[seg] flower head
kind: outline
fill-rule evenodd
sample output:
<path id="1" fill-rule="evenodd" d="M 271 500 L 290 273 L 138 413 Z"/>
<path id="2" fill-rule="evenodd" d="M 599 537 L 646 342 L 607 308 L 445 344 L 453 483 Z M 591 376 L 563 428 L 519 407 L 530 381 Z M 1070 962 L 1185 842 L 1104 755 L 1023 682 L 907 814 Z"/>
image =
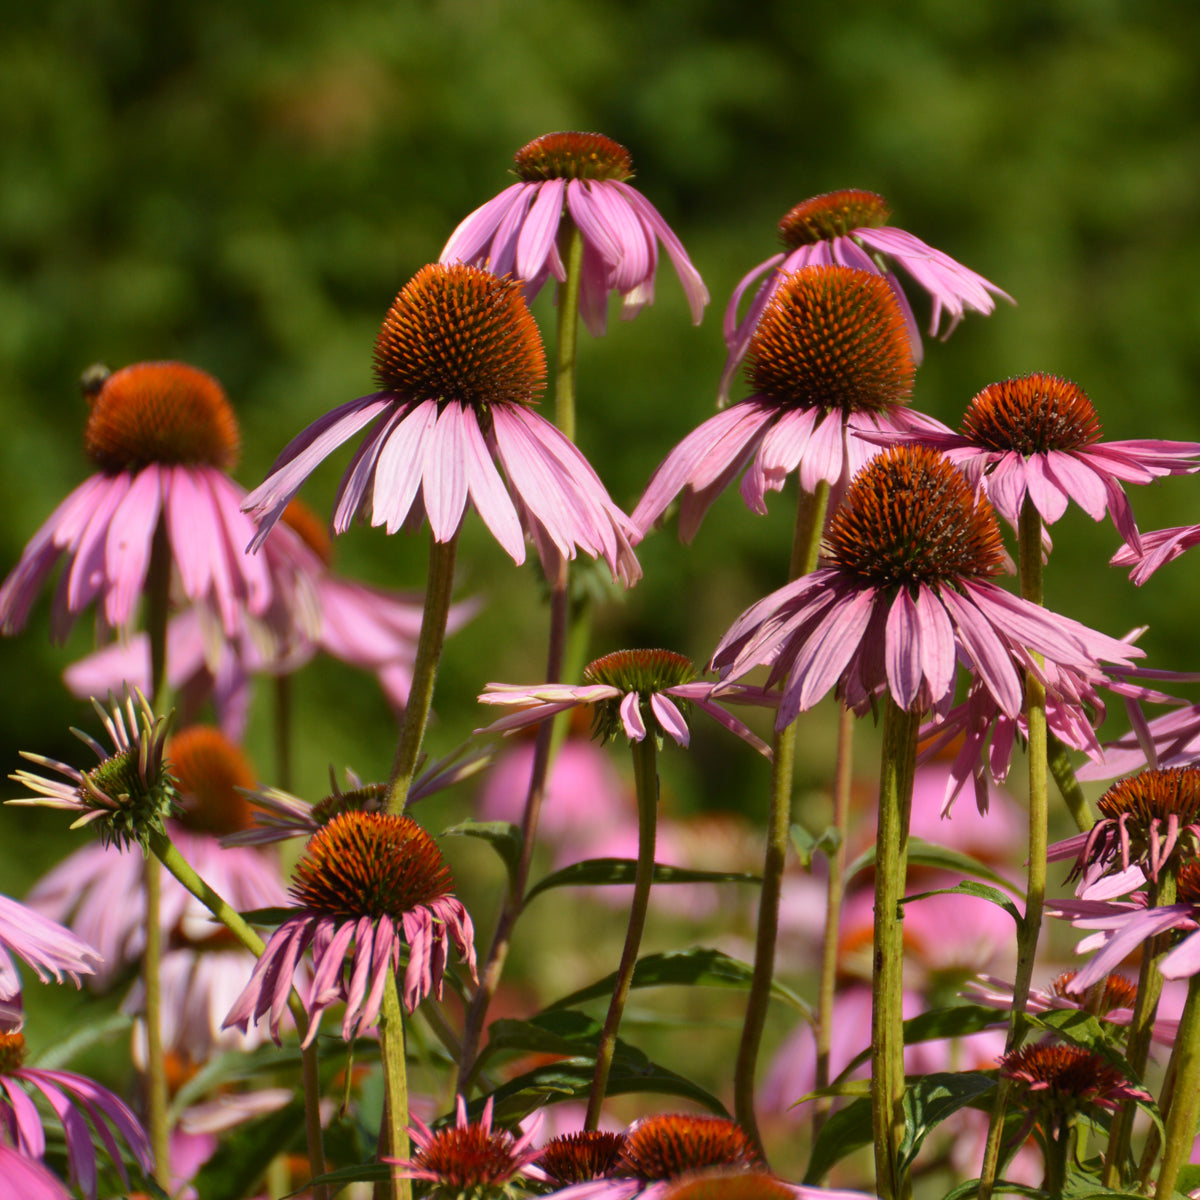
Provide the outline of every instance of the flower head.
<path id="1" fill-rule="evenodd" d="M 259 547 L 309 474 L 336 447 L 374 420 L 339 487 L 332 527 L 340 534 L 360 513 L 392 533 L 428 519 L 434 539 L 443 543 L 455 537 L 469 502 L 516 563 L 525 561 L 524 531 L 530 533 L 545 563 L 574 557 L 577 548 L 605 560 L 613 573 L 631 585 L 641 574 L 629 541 L 630 525 L 579 450 L 533 408 L 546 371 L 540 338 L 517 283 L 466 265 L 424 267 L 397 296 L 378 336 L 375 352 L 376 373 L 383 390 L 344 404 L 306 429 L 285 448 L 265 482 L 248 497 L 245 506 L 261 524 L 252 546 Z"/>
<path id="2" fill-rule="evenodd" d="M 22 629 L 40 587 L 60 558 L 66 558 L 52 608 L 52 632 L 63 639 L 81 611 L 96 600 L 104 626 L 126 630 L 132 621 L 155 553 L 169 552 L 177 587 L 186 600 L 202 603 L 216 614 L 225 637 L 237 635 L 246 616 L 277 622 L 293 613 L 279 613 L 280 594 L 304 589 L 303 568 L 285 553 L 254 561 L 241 552 L 254 529 L 240 509 L 244 493 L 226 474 L 237 458 L 239 436 L 232 410 L 219 383 L 202 370 L 177 362 L 150 362 L 95 376 L 88 390 L 91 409 L 85 432 L 85 448 L 99 470 L 66 498 L 28 544 L 19 563 L 0 587 L 0 632 L 10 634 Z"/>
<path id="3" fill-rule="evenodd" d="M 542 1153 L 532 1145 L 541 1121 L 537 1121 L 518 1139 L 505 1129 L 492 1129 L 493 1099 L 488 1097 L 479 1122 L 468 1121 L 465 1099 L 460 1095 L 457 1099 L 455 1124 L 433 1130 L 417 1117 L 408 1131 L 415 1149 L 410 1159 L 384 1159 L 401 1168 L 401 1177 L 425 1181 L 432 1185 L 424 1194 L 434 1200 L 497 1200 L 501 1197 L 525 1195 L 526 1187 L 520 1173 Z"/>
<path id="4" fill-rule="evenodd" d="M 1120 1070 L 1099 1054 L 1081 1047 L 1043 1042 L 1024 1047 L 1000 1059 L 999 1070 L 1001 1077 L 1013 1080 L 1038 1110 L 1060 1117 L 1096 1107 L 1115 1110 L 1123 1100 L 1151 1100 L 1150 1094 L 1143 1089 L 1133 1086 Z"/>
<path id="5" fill-rule="evenodd" d="M 904 316 L 915 361 L 921 362 L 921 340 L 909 304 L 890 267 L 892 262 L 904 268 L 933 299 L 930 334 L 937 337 L 944 312 L 949 318 L 943 337 L 948 337 L 968 310 L 990 315 L 994 308 L 994 295 L 1011 301 L 1011 297 L 979 275 L 909 233 L 886 224 L 890 214 L 886 201 L 880 195 L 857 189 L 848 189 L 816 196 L 795 206 L 779 221 L 779 233 L 785 249 L 754 268 L 735 288 L 725 314 L 724 333 L 729 355 L 719 388 L 722 401 L 727 397 L 729 384 L 783 275 L 807 266 L 839 264 L 879 274 L 892 290 Z M 752 284 L 767 272 L 742 319 L 738 320 L 738 307 Z"/>
<path id="6" fill-rule="evenodd" d="M 949 462 L 928 448 L 896 447 L 878 456 L 856 476 L 828 526 L 826 564 L 747 609 L 723 637 L 712 663 L 731 681 L 761 664 L 770 666 L 768 685 L 785 680 L 777 723 L 781 729 L 835 686 L 846 705 L 863 713 L 886 689 L 901 708 L 917 712 L 945 711 L 953 700 L 959 662 L 970 668 L 1003 713 L 1015 718 L 1023 703 L 1022 673 L 1028 669 L 1045 676 L 1033 653 L 1065 666 L 1094 670 L 1098 656 L 1125 663 L 1140 651 L 1007 593 L 988 580 L 1003 569 L 1005 556 L 994 512 Z"/>
<path id="7" fill-rule="evenodd" d="M 474 977 L 473 923 L 461 903 L 451 895 L 452 878 L 432 837 L 409 817 L 352 810 L 335 817 L 312 837 L 296 869 L 290 893 L 299 910 L 272 934 L 248 984 L 226 1018 L 225 1026 L 242 1028 L 268 1013 L 271 1035 L 278 1040 L 278 1028 L 300 958 L 311 945 L 315 968 L 306 1003 L 311 1023 L 306 1041 L 314 1039 L 322 1013 L 335 1003 L 346 1002 L 342 1036 L 348 1040 L 377 1020 L 388 969 L 399 969 L 402 946 L 408 945 L 408 960 L 404 971 L 403 1002 L 410 1013 L 431 990 L 440 997 L 450 940 Z M 351 955 L 349 979 L 345 978 L 347 951 Z"/>
<path id="8" fill-rule="evenodd" d="M 605 332 L 608 298 L 614 291 L 622 297 L 622 317 L 629 320 L 653 299 L 659 240 L 667 250 L 685 291 L 695 324 L 700 322 L 709 294 L 680 242 L 654 207 L 627 182 L 634 175 L 629 150 L 601 134 L 558 131 L 533 140 L 515 155 L 517 181 L 465 219 L 452 234 L 439 258 L 442 263 L 462 262 L 486 268 L 497 275 L 511 275 L 525 284 L 526 296 L 531 302 L 551 275 L 561 283 L 567 279 L 558 241 L 562 226 L 572 223 L 582 235 L 583 255 L 580 288 L 580 314 L 593 336 Z"/>
<path id="9" fill-rule="evenodd" d="M 911 391 L 915 368 L 902 314 L 889 287 L 880 276 L 842 266 L 812 267 L 781 278 L 748 346 L 748 375 L 754 394 L 709 419 L 687 436 L 658 467 L 631 519 L 642 537 L 681 490 L 680 537 L 690 540 L 713 501 L 745 467 L 740 493 L 753 511 L 765 514 L 765 492 L 781 490 L 788 475 L 797 470 L 801 489 L 812 493 L 822 481 L 833 485 L 845 482 L 878 451 L 876 446 L 855 436 L 858 432 L 922 428 L 925 419 L 904 410 Z"/>
<path id="10" fill-rule="evenodd" d="M 560 1135 L 548 1141 L 541 1150 L 536 1161 L 539 1169 L 551 1183 L 563 1187 L 604 1177 L 617 1170 L 626 1139 L 625 1133 L 597 1130 L 586 1130 Z"/>
<path id="11" fill-rule="evenodd" d="M 91 1130 L 100 1138 L 126 1185 L 130 1182 L 113 1132 L 123 1140 L 144 1172 L 149 1174 L 153 1167 L 148 1139 L 134 1113 L 118 1096 L 87 1078 L 70 1072 L 24 1066 L 25 1042 L 22 1033 L 0 1033 L 0 1116 L 17 1152 L 39 1160 L 45 1155 L 46 1143 L 41 1117 L 21 1086 L 39 1092 L 60 1119 L 66 1139 L 70 1181 L 94 1200 L 97 1193 L 97 1165 Z"/>
<path id="12" fill-rule="evenodd" d="M 622 731 L 631 741 L 643 741 L 649 733 L 659 742 L 668 734 L 678 745 L 686 747 L 691 739 L 686 713 L 692 703 L 769 757 L 769 747 L 714 700 L 713 692 L 718 685 L 694 680 L 695 668 L 686 657 L 664 650 L 618 651 L 596 660 L 584 670 L 584 685 L 543 684 L 530 686 L 489 683 L 478 701 L 485 704 L 516 706 L 516 711 L 478 732 L 509 733 L 541 722 L 580 705 L 594 705 L 593 732 L 604 740 Z M 771 706 L 775 699 L 758 687 L 723 689 L 721 700 Z"/>
<path id="13" fill-rule="evenodd" d="M 37 795 L 8 801 L 12 804 L 47 806 L 81 814 L 71 827 L 95 823 L 102 842 L 124 846 L 137 842 L 144 845 L 151 832 L 163 830 L 164 823 L 177 807 L 176 781 L 164 756 L 169 718 L 155 717 L 142 694 L 114 703 L 109 711 L 92 700 L 114 747 L 111 753 L 82 730 L 71 731 L 96 754 L 99 764 L 87 771 L 29 752 L 20 752 L 25 759 L 63 775 L 62 781 L 20 770 L 10 777 L 33 790 Z"/>

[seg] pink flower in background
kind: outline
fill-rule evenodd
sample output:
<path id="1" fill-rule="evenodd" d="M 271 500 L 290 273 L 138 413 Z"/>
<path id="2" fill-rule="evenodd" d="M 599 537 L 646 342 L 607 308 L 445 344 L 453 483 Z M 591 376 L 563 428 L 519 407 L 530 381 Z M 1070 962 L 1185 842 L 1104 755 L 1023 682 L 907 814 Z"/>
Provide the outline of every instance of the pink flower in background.
<path id="1" fill-rule="evenodd" d="M 301 594 L 306 587 L 302 563 L 290 561 L 285 550 L 256 560 L 242 553 L 254 527 L 240 510 L 245 495 L 226 473 L 237 457 L 239 435 L 233 413 L 217 380 L 197 369 L 177 362 L 139 363 L 105 376 L 93 389 L 85 437 L 87 453 L 99 469 L 58 507 L 25 549 L 21 559 L 0 588 L 0 631 L 9 635 L 23 628 L 34 599 L 59 558 L 65 559 L 52 607 L 52 633 L 63 640 L 80 612 L 95 600 L 103 626 L 127 630 L 146 584 L 156 532 L 161 529 L 177 589 L 186 600 L 202 603 L 214 614 L 217 635 L 236 636 L 247 616 L 264 618 L 280 604 L 280 593 Z"/>
<path id="2" fill-rule="evenodd" d="M 747 609 L 723 637 L 712 662 L 732 682 L 761 664 L 769 667 L 768 686 L 785 681 L 776 728 L 784 727 L 835 687 L 847 706 L 864 713 L 886 689 L 901 708 L 922 712 L 946 710 L 953 701 L 960 662 L 974 674 L 1003 713 L 1014 718 L 1023 706 L 1023 672 L 1043 670 L 1033 655 L 1079 670 L 1096 670 L 1100 657 L 1125 665 L 1142 651 L 1006 593 L 986 579 L 1002 570 L 1004 553 L 994 513 L 952 465 L 927 447 L 895 447 L 876 458 L 856 477 L 828 527 L 828 563 Z"/>
<path id="3" fill-rule="evenodd" d="M 631 518 L 641 538 L 682 491 L 678 534 L 690 542 L 711 504 L 744 469 L 740 493 L 749 508 L 764 515 L 766 491 L 781 491 L 787 476 L 796 470 L 801 490 L 812 493 L 821 482 L 841 486 L 879 451 L 876 445 L 855 435 L 860 432 L 920 428 L 926 419 L 903 408 L 911 391 L 915 368 L 903 317 L 890 289 L 879 276 L 844 267 L 824 267 L 795 272 L 781 279 L 749 346 L 751 396 L 704 422 L 680 442 L 657 468 Z"/>
<path id="4" fill-rule="evenodd" d="M 948 337 L 967 310 L 989 315 L 994 309 L 993 295 L 1012 302 L 1006 292 L 906 231 L 884 224 L 891 214 L 883 197 L 855 188 L 818 195 L 795 206 L 778 224 L 785 250 L 762 262 L 743 278 L 733 292 L 724 318 L 724 334 L 729 353 L 719 389 L 722 402 L 727 398 L 730 382 L 783 275 L 805 267 L 837 264 L 879 274 L 888 282 L 904 315 L 915 362 L 921 362 L 922 348 L 917 326 L 906 297 L 890 267 L 890 262 L 901 266 L 931 297 L 933 304 L 929 333 L 937 337 L 944 313 L 949 317 L 943 338 Z M 747 290 L 768 271 L 744 315 L 739 321 L 737 311 Z"/>
<path id="5" fill-rule="evenodd" d="M 583 253 L 579 303 L 583 321 L 594 337 L 605 333 L 608 297 L 614 291 L 622 297 L 622 319 L 630 319 L 654 299 L 658 240 L 668 252 L 685 291 L 694 323 L 699 323 L 710 296 L 680 242 L 659 213 L 627 180 L 634 175 L 629 151 L 601 134 L 561 132 L 542 135 L 514 156 L 519 180 L 459 223 L 439 257 L 442 263 L 461 262 L 488 269 L 497 276 L 511 275 L 525 283 L 526 296 L 531 302 L 551 275 L 561 283 L 567 278 L 558 243 L 564 220 L 574 225 L 582 235 Z"/>
<path id="6" fill-rule="evenodd" d="M 545 360 L 540 338 L 516 283 L 466 265 L 425 266 L 395 299 L 375 344 L 376 375 L 384 390 L 348 402 L 315 422 L 283 450 L 266 481 L 248 497 L 244 507 L 261 523 L 251 546 L 258 549 L 311 472 L 340 444 L 374 421 L 339 486 L 333 519 L 334 532 L 343 533 L 357 515 L 393 533 L 403 527 L 417 529 L 427 517 L 435 541 L 447 542 L 456 535 L 468 505 L 473 505 L 502 546 L 517 563 L 524 562 L 527 531 L 547 565 L 574 558 L 578 548 L 606 562 L 613 574 L 629 586 L 642 574 L 630 544 L 631 527 L 577 447 L 531 407 L 544 380 Z"/>
<path id="7" fill-rule="evenodd" d="M 334 818 L 309 840 L 289 891 L 298 909 L 273 932 L 244 989 L 223 1023 L 243 1030 L 266 1015 L 270 1034 L 275 1040 L 302 955 L 313 948 L 313 976 L 304 1001 L 311 1022 L 305 1044 L 315 1039 L 323 1012 L 336 1003 L 346 1003 L 341 1035 L 348 1041 L 373 1024 L 378 1017 L 388 970 L 398 971 L 402 946 L 408 946 L 408 962 L 403 974 L 403 1003 L 410 1013 L 431 991 L 440 998 L 450 942 L 475 978 L 475 958 L 472 921 L 461 903 L 451 894 L 452 878 L 432 837 L 407 816 L 349 811 Z"/>

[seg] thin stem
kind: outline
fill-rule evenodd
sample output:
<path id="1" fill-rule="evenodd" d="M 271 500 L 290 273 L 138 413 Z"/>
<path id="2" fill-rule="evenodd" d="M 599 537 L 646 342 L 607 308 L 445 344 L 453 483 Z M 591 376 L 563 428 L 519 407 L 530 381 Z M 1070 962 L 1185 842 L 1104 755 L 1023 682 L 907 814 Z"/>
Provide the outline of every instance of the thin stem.
<path id="1" fill-rule="evenodd" d="M 627 933 L 611 1001 L 598 1044 L 596 1064 L 584 1126 L 584 1130 L 597 1130 L 605 1096 L 621 1019 L 631 985 L 643 934 L 654 871 L 658 794 L 658 782 L 656 764 L 657 749 L 654 732 L 650 733 L 640 741 L 631 743 L 636 789 L 639 826 L 638 858 Z"/>
<path id="2" fill-rule="evenodd" d="M 403 812 L 419 758 L 432 701 L 437 670 L 444 642 L 452 594 L 458 532 L 448 542 L 438 542 L 431 532 L 428 572 L 423 616 L 412 680 L 385 800 L 386 811 L 395 815 Z"/>
<path id="3" fill-rule="evenodd" d="M 1066 1118 L 1059 1118 L 1054 1122 L 1055 1128 L 1047 1135 L 1044 1145 L 1044 1164 L 1045 1170 L 1041 1191 L 1050 1197 L 1061 1197 L 1066 1182 L 1073 1128 L 1072 1122 Z"/>
<path id="4" fill-rule="evenodd" d="M 577 362 L 579 297 L 582 272 L 583 240 L 578 228 L 565 214 L 559 230 L 559 249 L 567 277 L 559 287 L 558 301 L 555 378 L 555 420 L 558 428 L 571 441 L 575 441 L 575 402 Z"/>
<path id="5" fill-rule="evenodd" d="M 1072 767 L 1067 747 L 1054 735 L 1048 732 L 1048 765 L 1050 773 L 1079 831 L 1086 832 L 1095 824 L 1095 818 Z"/>
<path id="6" fill-rule="evenodd" d="M 409 1121 L 406 1058 L 403 1014 L 394 972 L 388 967 L 379 1026 L 385 1088 L 385 1128 L 387 1153 L 390 1158 L 409 1158 L 410 1150 L 407 1128 Z M 411 1200 L 412 1184 L 408 1177 L 401 1178 L 394 1167 L 391 1176 L 390 1195 L 396 1200 Z"/>
<path id="7" fill-rule="evenodd" d="M 795 746 L 795 723 L 775 732 L 763 878 L 760 893 L 754 965 L 741 1038 L 735 1067 L 734 1092 L 735 1118 L 766 1160 L 754 1108 L 755 1081 L 758 1059 L 773 979 L 783 874 L 785 870 L 790 829 Z M 828 484 L 822 482 L 813 494 L 800 491 L 789 569 L 789 582 L 815 569 L 829 494 Z"/>
<path id="8" fill-rule="evenodd" d="M 1197 1118 L 1200 1113 L 1200 974 L 1191 977 L 1187 996 L 1171 1058 L 1175 1075 L 1175 1085 L 1171 1104 L 1165 1115 L 1165 1145 L 1156 1188 L 1156 1196 L 1169 1200 L 1173 1196 L 1181 1167 L 1187 1161 L 1194 1142 Z"/>
<path id="9" fill-rule="evenodd" d="M 884 700 L 883 733 L 877 825 L 872 987 L 871 1098 L 876 1168 L 876 1189 L 881 1200 L 899 1200 L 911 1194 L 911 1186 L 899 1167 L 899 1153 L 904 1131 L 903 958 L 903 913 L 901 903 L 905 888 L 910 817 L 920 714 L 901 709 L 888 693 Z"/>
<path id="10" fill-rule="evenodd" d="M 829 856 L 824 929 L 818 993 L 816 1037 L 817 1054 L 816 1069 L 816 1086 L 819 1090 L 829 1085 L 831 1042 L 840 931 L 840 920 L 844 886 L 850 790 L 852 779 L 853 756 L 852 752 L 855 717 L 851 710 L 842 706 L 839 718 L 834 787 L 833 823 L 837 844 Z M 831 1100 L 822 1098 L 813 1105 L 813 1134 L 815 1138 L 830 1108 Z"/>

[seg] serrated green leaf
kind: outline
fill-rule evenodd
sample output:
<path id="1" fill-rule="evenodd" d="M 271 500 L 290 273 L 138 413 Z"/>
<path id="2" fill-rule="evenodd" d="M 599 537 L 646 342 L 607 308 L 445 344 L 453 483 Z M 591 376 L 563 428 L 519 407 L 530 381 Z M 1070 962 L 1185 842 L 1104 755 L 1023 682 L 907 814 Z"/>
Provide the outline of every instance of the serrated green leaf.
<path id="1" fill-rule="evenodd" d="M 553 888 L 569 886 L 598 886 L 632 884 L 635 880 L 636 860 L 624 858 L 595 858 L 581 861 L 548 875 L 531 888 L 523 901 L 526 905 L 539 894 Z M 761 876 L 746 872 L 717 872 L 693 870 L 655 863 L 653 883 L 657 885 L 691 883 L 742 883 L 761 884 Z"/>
<path id="2" fill-rule="evenodd" d="M 712 948 L 696 947 L 686 950 L 649 955 L 636 962 L 631 988 L 684 985 L 748 988 L 754 972 L 751 966 Z M 552 1003 L 544 1011 L 574 1007 L 593 999 L 610 996 L 616 981 L 615 972 Z M 772 994 L 792 1006 L 811 1022 L 813 1018 L 810 1007 L 797 995 L 783 984 L 773 981 L 771 988 Z"/>
<path id="3" fill-rule="evenodd" d="M 905 1130 L 899 1151 L 898 1168 L 903 1173 L 909 1170 L 927 1135 L 943 1120 L 996 1087 L 996 1079 L 977 1072 L 959 1072 L 955 1073 L 932 1073 L 918 1078 L 906 1085 L 903 1103 Z"/>
<path id="4" fill-rule="evenodd" d="M 790 836 L 801 865 L 806 870 L 810 870 L 814 855 L 819 852 L 830 858 L 842 843 L 841 831 L 835 826 L 830 826 L 819 835 L 814 835 L 801 825 L 793 824 L 790 828 Z"/>
<path id="5" fill-rule="evenodd" d="M 974 878 L 997 884 L 1021 898 L 1025 895 L 1018 886 L 986 864 L 970 855 L 914 837 L 910 839 L 908 847 L 908 860 L 911 865 L 918 865 L 965 874 Z M 846 885 L 857 874 L 875 864 L 875 848 L 871 847 L 852 862 L 846 871 Z"/>
<path id="6" fill-rule="evenodd" d="M 1007 912 L 1019 926 L 1024 918 L 1012 900 L 996 889 L 974 880 L 967 880 L 953 887 L 934 890 L 904 897 L 900 903 L 906 904 L 918 901 L 925 898 L 938 895 L 966 895 L 986 900 L 1000 907 Z"/>
<path id="7" fill-rule="evenodd" d="M 872 1116 L 870 1098 L 864 1097 L 833 1113 L 823 1124 L 813 1146 L 808 1166 L 802 1182 L 808 1185 L 818 1185 L 831 1168 L 839 1161 L 855 1151 L 873 1143 Z"/>
<path id="8" fill-rule="evenodd" d="M 485 822 L 467 820 L 444 830 L 440 836 L 469 836 L 488 842 L 503 862 L 510 881 L 515 880 L 519 867 L 523 845 L 523 840 L 519 826 L 510 822 L 497 821 Z"/>

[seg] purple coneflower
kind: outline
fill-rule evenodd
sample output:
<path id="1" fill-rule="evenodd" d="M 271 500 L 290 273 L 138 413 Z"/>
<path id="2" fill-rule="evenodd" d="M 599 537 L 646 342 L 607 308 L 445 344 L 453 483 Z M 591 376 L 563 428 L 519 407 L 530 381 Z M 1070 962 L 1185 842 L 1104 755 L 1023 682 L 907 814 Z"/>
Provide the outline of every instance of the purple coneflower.
<path id="1" fill-rule="evenodd" d="M 1022 708 L 1024 671 L 1043 672 L 1034 654 L 1072 668 L 1094 671 L 1098 657 L 1125 664 L 1142 651 L 1011 595 L 987 580 L 1002 570 L 1006 558 L 994 512 L 949 462 L 928 447 L 894 447 L 872 461 L 854 480 L 828 528 L 828 559 L 818 570 L 782 588 L 749 608 L 723 637 L 712 662 L 731 681 L 760 665 L 770 666 L 768 685 L 785 680 L 776 728 L 784 727 L 836 686 L 844 703 L 861 714 L 886 690 L 901 709 L 915 712 L 944 711 L 953 700 L 960 661 L 980 680 L 1002 712 L 1014 718 Z"/>
<path id="2" fill-rule="evenodd" d="M 1101 443 L 1101 427 L 1091 401 L 1078 384 L 1041 372 L 990 384 L 973 398 L 957 434 L 944 427 L 921 430 L 916 439 L 945 453 L 975 483 L 982 482 L 995 509 L 1016 529 L 1027 496 L 1048 526 L 1059 520 L 1072 499 L 1097 522 L 1108 514 L 1124 540 L 1137 551 L 1140 536 L 1122 483 L 1147 484 L 1166 476 L 1200 471 L 1200 444 L 1146 439 Z"/>
<path id="3" fill-rule="evenodd" d="M 409 817 L 350 811 L 337 816 L 310 839 L 289 890 L 299 908 L 272 935 L 246 986 L 224 1023 L 244 1029 L 266 1014 L 274 1039 L 304 950 L 313 947 L 313 980 L 305 1004 L 311 1021 L 306 1042 L 315 1038 L 323 1012 L 338 1001 L 347 1004 L 341 1032 L 347 1041 L 375 1022 L 380 1010 L 387 971 L 398 969 L 402 946 L 408 947 L 402 1001 L 410 1013 L 430 991 L 440 997 L 450 941 L 474 978 L 475 960 L 472 923 L 463 905 L 451 894 L 452 878 L 432 837 Z M 345 978 L 347 952 L 351 956 L 349 980 Z"/>
<path id="4" fill-rule="evenodd" d="M 1130 578 L 1135 585 L 1141 586 L 1161 567 L 1179 557 L 1188 550 L 1200 543 L 1200 525 L 1175 527 L 1140 533 L 1140 545 L 1126 544 L 1115 553 L 1110 561 L 1110 565 L 1131 567 Z"/>
<path id="5" fill-rule="evenodd" d="M 0 1033 L 0 1119 L 12 1138 L 15 1150 L 34 1159 L 42 1159 L 46 1149 L 42 1118 L 23 1088 L 34 1089 L 42 1095 L 61 1121 L 66 1140 L 70 1181 L 94 1199 L 97 1193 L 97 1166 L 91 1131 L 100 1139 L 127 1187 L 129 1181 L 114 1132 L 123 1140 L 147 1176 L 153 1168 L 148 1139 L 135 1115 L 118 1096 L 87 1078 L 70 1072 L 23 1066 L 26 1044 L 21 1033 Z"/>
<path id="6" fill-rule="evenodd" d="M 485 268 L 497 275 L 510 275 L 523 282 L 530 302 L 552 274 L 561 284 L 567 277 L 557 238 L 565 217 L 579 229 L 583 244 L 579 313 L 594 337 L 605 333 L 608 296 L 614 291 L 622 297 L 622 319 L 630 319 L 654 299 L 654 279 L 657 267 L 657 240 L 666 248 L 685 291 L 694 322 L 698 324 L 710 296 L 680 242 L 656 209 L 627 182 L 634 174 L 629 150 L 601 134 L 558 131 L 535 139 L 515 154 L 518 181 L 464 219 L 452 234 L 439 258 L 442 263 L 461 262 Z"/>
<path id="7" fill-rule="evenodd" d="M 15 954 L 29 964 L 43 983 L 53 979 L 61 984 L 64 974 L 80 987 L 81 976 L 94 974 L 103 959 L 97 950 L 69 930 L 32 909 L 6 896 L 0 895 L 0 1028 L 20 1022 L 20 978 L 10 955 Z"/>
<path id="8" fill-rule="evenodd" d="M 469 1121 L 464 1097 L 457 1097 L 455 1124 L 433 1130 L 416 1116 L 408 1132 L 413 1144 L 413 1155 L 407 1159 L 383 1159 L 399 1168 L 399 1177 L 428 1182 L 431 1186 L 425 1194 L 444 1200 L 477 1200 L 526 1194 L 526 1182 L 521 1177 L 527 1167 L 537 1159 L 541 1151 L 533 1146 L 541 1122 L 537 1117 L 518 1139 L 505 1129 L 494 1129 L 492 1124 L 493 1098 L 487 1098 L 479 1122 Z"/>
<path id="9" fill-rule="evenodd" d="M 722 687 L 720 700 L 774 706 L 775 696 L 758 687 L 733 687 L 696 681 L 694 665 L 683 656 L 664 650 L 617 651 L 590 663 L 584 672 L 584 684 L 577 686 L 558 684 L 520 685 L 488 683 L 479 703 L 514 706 L 518 710 L 477 733 L 508 733 L 551 719 L 557 714 L 582 705 L 592 705 L 594 734 L 604 740 L 623 732 L 630 741 L 641 742 L 650 733 L 659 743 L 668 734 L 680 747 L 689 745 L 690 732 L 685 713 L 692 703 L 768 757 L 769 747 L 713 699 L 714 689 Z"/>
<path id="10" fill-rule="evenodd" d="M 891 290 L 880 276 L 846 267 L 807 268 L 781 278 L 748 347 L 748 378 L 754 394 L 704 422 L 675 447 L 655 472 L 631 518 L 641 537 L 682 490 L 679 536 L 689 542 L 715 498 L 748 466 L 740 487 L 744 502 L 754 511 L 765 514 L 765 492 L 781 490 L 788 475 L 797 470 L 801 490 L 812 493 L 820 483 L 842 484 L 878 452 L 877 446 L 854 435 L 860 432 L 919 430 L 927 419 L 904 409 L 913 383 L 914 365 L 903 317 Z"/>
<path id="11" fill-rule="evenodd" d="M 283 450 L 266 481 L 248 497 L 245 506 L 261 524 L 251 546 L 258 548 L 308 476 L 334 448 L 374 421 L 339 486 L 333 521 L 334 532 L 343 533 L 358 514 L 392 533 L 405 526 L 416 529 L 427 516 L 435 541 L 448 543 L 457 533 L 468 504 L 473 504 L 498 541 L 518 564 L 525 560 L 524 532 L 528 531 L 545 562 L 574 558 L 577 548 L 604 559 L 616 577 L 631 585 L 642 573 L 629 542 L 631 527 L 577 447 L 532 408 L 545 376 L 545 360 L 540 338 L 517 283 L 469 266 L 432 264 L 423 268 L 396 297 L 375 343 L 375 367 L 382 390 L 341 405 L 306 429 Z"/>
<path id="12" fill-rule="evenodd" d="M 5 1194 L 25 1200 L 72 1200 L 72 1195 L 62 1181 L 39 1161 L 23 1154 L 4 1143 L 0 1143 L 0 1182 Z"/>
<path id="13" fill-rule="evenodd" d="M 904 315 L 915 361 L 920 362 L 922 354 L 921 340 L 911 308 L 890 266 L 893 262 L 904 268 L 933 299 L 930 334 L 937 337 L 944 312 L 950 318 L 942 338 L 948 337 L 967 310 L 989 315 L 994 309 L 993 295 L 1011 301 L 1009 296 L 995 285 L 907 232 L 885 224 L 890 214 L 886 201 L 877 194 L 856 188 L 818 195 L 795 206 L 779 221 L 779 233 L 785 249 L 758 265 L 736 286 L 725 313 L 724 333 L 729 355 L 719 388 L 722 401 L 766 307 L 785 273 L 809 266 L 838 264 L 879 274 L 888 282 Z M 737 310 L 746 292 L 766 272 L 770 272 L 755 294 L 744 317 L 738 321 Z"/>
<path id="14" fill-rule="evenodd" d="M 28 544 L 19 563 L 0 588 L 0 631 L 8 635 L 22 629 L 33 601 L 57 560 L 66 557 L 51 612 L 54 637 L 64 639 L 78 614 L 96 599 L 104 626 L 127 629 L 146 582 L 156 536 L 165 539 L 181 595 L 212 610 L 225 636 L 236 636 L 246 615 L 266 619 L 280 607 L 280 594 L 305 590 L 302 565 L 290 561 L 285 549 L 257 560 L 242 553 L 254 527 L 240 510 L 245 494 L 226 474 L 237 458 L 240 433 L 220 383 L 204 372 L 182 363 L 151 361 L 89 378 L 88 390 L 91 407 L 85 433 L 86 453 L 100 470 L 69 495 Z"/>

